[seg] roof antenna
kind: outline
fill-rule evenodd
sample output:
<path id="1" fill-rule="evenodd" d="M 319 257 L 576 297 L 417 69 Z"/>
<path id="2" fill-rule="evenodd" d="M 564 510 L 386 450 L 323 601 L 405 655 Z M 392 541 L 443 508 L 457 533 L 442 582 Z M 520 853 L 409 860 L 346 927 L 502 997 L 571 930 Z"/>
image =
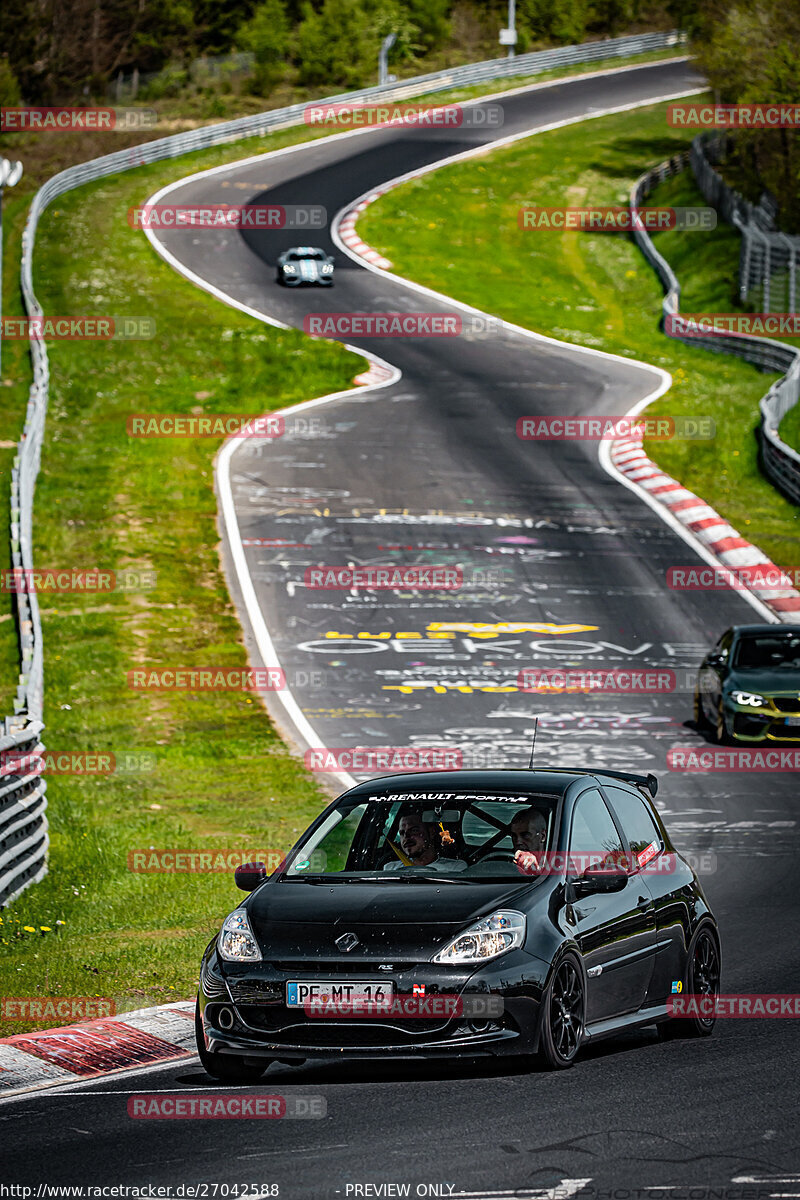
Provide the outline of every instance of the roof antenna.
<path id="1" fill-rule="evenodd" d="M 529 770 L 533 768 L 533 764 L 535 751 L 536 737 L 538 729 L 538 716 L 534 718 L 534 728 L 532 744 L 530 758 L 528 766 Z"/>

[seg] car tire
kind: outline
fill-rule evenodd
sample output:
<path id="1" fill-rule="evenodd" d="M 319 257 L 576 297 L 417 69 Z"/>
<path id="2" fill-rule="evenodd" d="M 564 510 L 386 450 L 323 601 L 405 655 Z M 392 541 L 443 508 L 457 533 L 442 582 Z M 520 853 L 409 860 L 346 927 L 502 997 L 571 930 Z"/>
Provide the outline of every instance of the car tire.
<path id="1" fill-rule="evenodd" d="M 703 708 L 701 699 L 699 694 L 696 690 L 694 694 L 693 707 L 694 723 L 695 727 L 698 731 L 707 730 L 710 724 Z"/>
<path id="2" fill-rule="evenodd" d="M 267 1069 L 271 1060 L 266 1059 L 254 1065 L 236 1056 L 224 1055 L 206 1050 L 198 999 L 195 1014 L 195 1030 L 197 1049 L 200 1062 L 208 1074 L 222 1082 L 237 1083 L 249 1083 L 258 1081 Z"/>
<path id="3" fill-rule="evenodd" d="M 721 745 L 726 745 L 732 743 L 732 737 L 727 725 L 721 699 L 717 711 L 717 717 L 714 730 L 717 743 Z"/>
<path id="4" fill-rule="evenodd" d="M 719 943 L 712 927 L 707 921 L 696 930 L 689 947 L 683 984 L 685 995 L 715 996 L 719 994 L 721 959 Z M 691 1016 L 682 1018 L 672 1018 L 658 1025 L 659 1036 L 664 1040 L 692 1037 L 706 1037 L 712 1034 L 716 1017 Z"/>
<path id="5" fill-rule="evenodd" d="M 539 1038 L 539 1063 L 546 1070 L 562 1070 L 571 1067 L 580 1047 L 583 1037 L 585 1013 L 585 992 L 582 968 L 577 956 L 569 951 L 556 965 L 542 997 Z"/>

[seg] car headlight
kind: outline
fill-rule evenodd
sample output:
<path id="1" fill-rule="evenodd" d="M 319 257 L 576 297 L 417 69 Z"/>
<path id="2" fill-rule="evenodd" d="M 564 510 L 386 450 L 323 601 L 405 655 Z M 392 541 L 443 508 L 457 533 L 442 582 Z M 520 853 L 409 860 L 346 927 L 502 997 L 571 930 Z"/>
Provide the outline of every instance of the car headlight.
<path id="1" fill-rule="evenodd" d="M 492 959 L 522 945 L 525 937 L 526 919 L 522 913 L 512 910 L 499 910 L 490 916 L 476 922 L 457 936 L 432 958 L 433 962 L 452 964 L 478 963 Z"/>
<path id="2" fill-rule="evenodd" d="M 284 264 L 282 269 L 286 273 L 292 274 L 295 273 L 297 269 L 295 265 L 289 264 Z"/>
<path id="3" fill-rule="evenodd" d="M 767 699 L 761 695 L 737 690 L 732 692 L 731 695 L 735 703 L 745 706 L 758 707 L 764 706 L 768 703 Z"/>
<path id="4" fill-rule="evenodd" d="M 332 264 L 324 264 L 322 267 L 322 272 L 326 274 L 332 273 L 334 268 Z"/>
<path id="5" fill-rule="evenodd" d="M 257 943 L 251 929 L 246 912 L 242 909 L 237 909 L 228 916 L 223 923 L 217 942 L 217 948 L 221 958 L 232 962 L 261 961 L 262 957 Z"/>

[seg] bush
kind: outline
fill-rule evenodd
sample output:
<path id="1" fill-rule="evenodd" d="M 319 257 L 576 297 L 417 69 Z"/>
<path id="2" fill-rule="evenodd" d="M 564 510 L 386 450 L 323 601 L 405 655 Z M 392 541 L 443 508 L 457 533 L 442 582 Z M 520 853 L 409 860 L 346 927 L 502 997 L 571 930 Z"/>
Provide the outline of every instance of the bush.
<path id="1" fill-rule="evenodd" d="M 6 58 L 2 57 L 0 61 L 0 106 L 7 107 L 19 106 L 21 99 L 20 87 L 15 75 Z"/>
<path id="2" fill-rule="evenodd" d="M 255 11 L 251 19 L 241 26 L 236 38 L 238 49 L 254 54 L 255 62 L 253 76 L 249 86 L 254 93 L 261 96 L 268 96 L 285 74 L 286 60 L 290 42 L 290 32 L 287 14 L 282 0 L 265 0 Z"/>

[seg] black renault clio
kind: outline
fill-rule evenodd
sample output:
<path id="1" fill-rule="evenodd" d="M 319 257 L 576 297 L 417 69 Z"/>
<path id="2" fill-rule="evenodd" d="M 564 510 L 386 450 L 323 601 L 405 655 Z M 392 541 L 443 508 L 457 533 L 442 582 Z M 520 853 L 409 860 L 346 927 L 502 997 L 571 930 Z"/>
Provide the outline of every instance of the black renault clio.
<path id="1" fill-rule="evenodd" d="M 309 1058 L 513 1055 L 535 1057 L 548 1068 L 569 1068 L 582 1045 L 621 1030 L 656 1023 L 663 1035 L 707 1036 L 714 1026 L 713 1015 L 670 1016 L 671 995 L 717 996 L 721 974 L 718 927 L 694 871 L 674 849 L 653 802 L 657 779 L 621 772 L 550 768 L 545 770 L 453 771 L 392 776 L 358 784 L 333 802 L 309 827 L 273 875 L 258 863 L 237 869 L 236 883 L 250 894 L 225 920 L 202 959 L 196 1019 L 198 1053 L 205 1069 L 220 1080 L 256 1080 L 272 1061 L 297 1064 Z"/>

